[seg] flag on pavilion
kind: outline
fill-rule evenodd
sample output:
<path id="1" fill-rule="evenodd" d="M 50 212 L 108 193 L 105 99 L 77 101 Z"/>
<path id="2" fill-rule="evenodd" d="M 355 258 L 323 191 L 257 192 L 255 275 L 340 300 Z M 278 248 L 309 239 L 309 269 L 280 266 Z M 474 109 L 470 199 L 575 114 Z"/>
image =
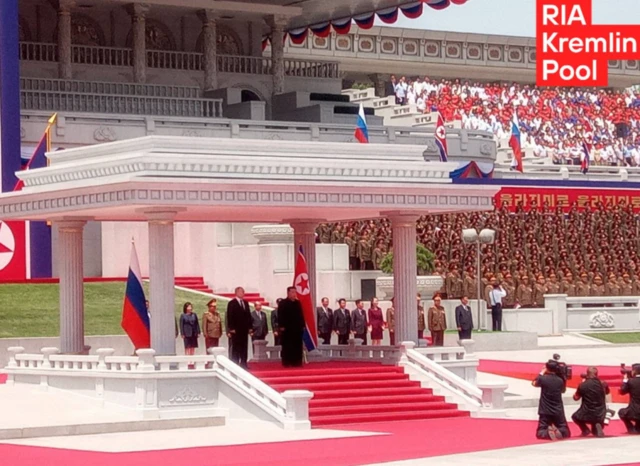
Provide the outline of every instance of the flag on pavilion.
<path id="1" fill-rule="evenodd" d="M 150 348 L 150 321 L 148 312 L 146 306 L 146 300 L 142 284 L 140 268 L 136 251 L 135 244 L 132 244 L 129 270 L 127 278 L 123 308 L 121 325 L 133 343 L 135 349 L 146 348 Z"/>
<path id="2" fill-rule="evenodd" d="M 57 118 L 57 113 L 49 117 L 48 124 L 42 137 L 33 153 L 27 163 L 23 166 L 23 170 L 26 170 L 40 168 L 48 167 L 48 160 L 46 157 L 46 153 L 51 151 L 51 129 Z M 19 179 L 14 188 L 14 191 L 19 191 L 23 189 L 25 183 Z"/>
<path id="3" fill-rule="evenodd" d="M 582 147 L 583 157 L 581 161 L 581 171 L 583 174 L 587 174 L 589 170 L 590 166 L 590 162 L 591 144 L 589 144 L 586 140 L 582 142 Z"/>
<path id="4" fill-rule="evenodd" d="M 511 169 L 519 171 L 523 173 L 522 149 L 521 148 L 521 133 L 520 133 L 517 115 L 518 114 L 514 113 L 512 121 L 511 130 L 511 135 L 510 139 L 509 144 L 513 151 L 513 157 L 511 165 Z"/>
<path id="5" fill-rule="evenodd" d="M 448 162 L 448 150 L 446 138 L 446 130 L 443 119 L 442 115 L 438 112 L 437 119 L 437 123 L 435 135 L 435 141 L 439 151 L 440 157 L 441 162 Z"/>
<path id="6" fill-rule="evenodd" d="M 358 115 L 356 128 L 354 134 L 355 138 L 361 143 L 368 143 L 369 141 L 368 131 L 364 109 L 363 105 L 361 102 L 360 105 Z"/>
<path id="7" fill-rule="evenodd" d="M 309 278 L 306 260 L 301 245 L 297 255 L 294 277 L 294 281 L 293 285 L 296 289 L 297 295 L 302 307 L 305 326 L 303 337 L 305 348 L 310 352 L 318 348 L 318 340 L 314 312 L 311 299 Z"/>

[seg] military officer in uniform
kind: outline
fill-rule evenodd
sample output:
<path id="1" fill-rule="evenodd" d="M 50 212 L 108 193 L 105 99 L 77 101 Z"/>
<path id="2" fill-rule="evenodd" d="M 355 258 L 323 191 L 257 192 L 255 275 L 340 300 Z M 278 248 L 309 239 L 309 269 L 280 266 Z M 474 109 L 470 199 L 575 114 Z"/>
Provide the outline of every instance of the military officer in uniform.
<path id="1" fill-rule="evenodd" d="M 521 307 L 526 308 L 532 307 L 533 303 L 533 290 L 529 282 L 529 277 L 525 274 L 521 279 L 521 283 L 517 290 L 516 297 L 517 301 Z"/>

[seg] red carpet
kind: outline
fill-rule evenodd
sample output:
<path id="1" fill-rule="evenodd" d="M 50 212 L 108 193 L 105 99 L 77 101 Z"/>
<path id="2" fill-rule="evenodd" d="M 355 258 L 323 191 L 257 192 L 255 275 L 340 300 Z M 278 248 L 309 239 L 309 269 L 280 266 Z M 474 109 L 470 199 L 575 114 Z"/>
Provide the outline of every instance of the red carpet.
<path id="1" fill-rule="evenodd" d="M 419 382 L 411 381 L 401 368 L 394 366 L 385 366 L 379 363 L 312 363 L 302 368 L 284 369 L 279 363 L 256 365 L 251 365 L 251 373 L 279 392 L 290 390 L 308 390 L 313 392 L 314 396 L 310 403 L 310 420 L 313 427 L 343 424 L 433 419 L 438 418 L 467 417 L 469 413 L 458 409 L 457 405 L 445 402 L 444 397 L 434 395 L 432 390 L 422 388 Z"/>
<path id="2" fill-rule="evenodd" d="M 7 378 L 7 374 L 4 374 L 0 373 L 0 384 L 2 384 L 6 383 Z"/>
<path id="3" fill-rule="evenodd" d="M 478 369 L 481 372 L 491 373 L 497 375 L 526 380 L 533 380 L 543 367 L 545 362 L 537 363 L 520 362 L 489 360 L 481 360 Z M 610 366 L 598 366 L 599 376 L 600 379 L 607 382 L 611 389 L 613 402 L 620 403 L 628 403 L 628 395 L 620 395 L 618 391 L 622 382 L 622 376 L 620 373 L 620 367 Z M 567 386 L 571 388 L 577 388 L 581 381 L 580 375 L 586 372 L 588 366 L 572 365 L 573 371 L 573 375 L 572 379 L 568 381 Z"/>
<path id="4" fill-rule="evenodd" d="M 113 454 L 17 446 L 0 444 L 0 463 L 9 466 L 130 466 L 194 464 L 207 465 L 237 465 L 258 464 L 262 465 L 303 464 L 307 466 L 348 466 L 490 450 L 545 443 L 534 438 L 536 422 L 527 421 L 454 418 L 432 420 L 350 425 L 347 429 L 382 433 L 375 436 L 358 438 L 322 440 L 169 450 L 137 453 L 123 453 Z M 625 429 L 619 421 L 614 421 L 606 430 L 607 435 L 618 435 Z M 572 432 L 577 434 L 577 428 L 572 425 Z"/>

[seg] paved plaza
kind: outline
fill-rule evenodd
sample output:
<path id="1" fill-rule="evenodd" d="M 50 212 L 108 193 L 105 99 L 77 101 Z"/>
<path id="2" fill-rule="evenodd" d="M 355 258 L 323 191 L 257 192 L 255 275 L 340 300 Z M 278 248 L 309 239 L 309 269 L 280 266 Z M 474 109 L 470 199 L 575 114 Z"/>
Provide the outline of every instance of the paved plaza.
<path id="1" fill-rule="evenodd" d="M 467 418 L 361 424 L 290 432 L 261 421 L 229 421 L 226 426 L 184 426 L 168 429 L 151 424 L 141 431 L 108 433 L 110 424 L 135 421 L 125 409 L 103 409 L 95 402 L 58 391 L 0 385 L 0 429 L 48 427 L 51 436 L 25 435 L 32 438 L 5 440 L 0 445 L 0 464 L 11 466 L 48 465 L 70 465 L 83 463 L 124 466 L 156 461 L 159 457 L 172 463 L 184 457 L 205 464 L 276 464 L 279 458 L 293 464 L 309 464 L 478 465 L 540 465 L 598 465 L 631 464 L 639 459 L 637 449 L 638 439 L 625 434 L 623 425 L 616 417 L 605 431 L 607 439 L 573 439 L 559 442 L 540 441 L 534 438 L 539 391 L 526 380 L 511 378 L 480 372 L 478 382 L 508 382 L 506 416 L 500 419 L 472 419 Z M 633 363 L 640 353 L 640 346 L 625 346 L 594 344 L 576 348 L 576 337 L 554 337 L 552 346 L 540 339 L 541 350 L 479 353 L 480 359 L 544 363 L 553 352 L 559 352 L 568 364 L 584 365 L 617 366 L 620 362 Z M 103 430 L 87 435 L 65 435 L 64 426 L 103 425 Z M 577 404 L 569 399 L 574 389 L 568 389 L 566 408 L 568 418 L 577 408 Z M 624 405 L 610 404 L 616 410 Z M 573 425 L 572 434 L 577 435 L 577 428 Z"/>

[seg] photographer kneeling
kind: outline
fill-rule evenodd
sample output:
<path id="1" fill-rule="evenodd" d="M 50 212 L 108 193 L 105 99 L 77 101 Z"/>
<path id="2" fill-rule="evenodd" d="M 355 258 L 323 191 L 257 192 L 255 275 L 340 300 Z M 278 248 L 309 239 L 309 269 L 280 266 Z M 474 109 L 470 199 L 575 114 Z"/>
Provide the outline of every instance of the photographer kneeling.
<path id="1" fill-rule="evenodd" d="M 620 409 L 618 414 L 620 418 L 624 423 L 629 434 L 640 434 L 640 364 L 633 364 L 631 371 L 625 372 L 625 376 L 620 391 L 621 395 L 630 394 L 630 400 L 627 408 Z"/>
<path id="2" fill-rule="evenodd" d="M 589 367 L 584 379 L 577 389 L 573 397 L 577 401 L 583 399 L 580 408 L 572 415 L 572 419 L 577 426 L 581 429 L 581 435 L 584 437 L 589 435 L 590 431 L 587 425 L 590 425 L 593 435 L 599 437 L 604 437 L 603 430 L 606 412 L 606 395 L 610 393 L 610 389 L 606 383 L 598 379 L 598 370 L 594 367 Z"/>
<path id="3" fill-rule="evenodd" d="M 562 395 L 566 390 L 566 382 L 559 374 L 559 365 L 557 361 L 553 360 L 549 360 L 546 364 L 545 368 L 540 374 L 532 383 L 533 386 L 541 388 L 541 393 L 538 410 L 539 418 L 536 435 L 540 439 L 549 439 L 553 440 L 571 437 L 565 416 Z"/>

